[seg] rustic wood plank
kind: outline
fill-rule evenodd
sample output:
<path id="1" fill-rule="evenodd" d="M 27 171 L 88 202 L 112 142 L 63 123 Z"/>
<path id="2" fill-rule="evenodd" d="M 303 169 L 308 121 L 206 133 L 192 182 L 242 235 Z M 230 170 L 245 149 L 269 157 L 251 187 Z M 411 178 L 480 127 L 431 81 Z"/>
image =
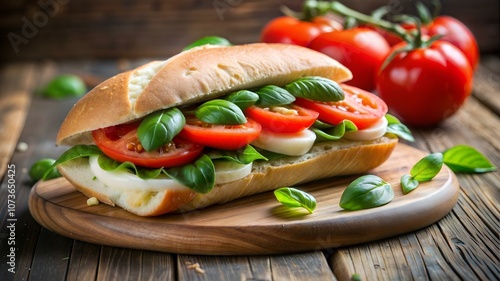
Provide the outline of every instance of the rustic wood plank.
<path id="1" fill-rule="evenodd" d="M 92 281 L 96 280 L 101 246 L 93 244 L 82 242 L 76 240 L 73 242 L 73 246 L 69 260 L 68 269 L 66 280 L 71 281 Z"/>
<path id="2" fill-rule="evenodd" d="M 329 269 L 327 262 L 323 254 L 319 251 L 287 255 L 259 256 L 252 256 L 248 257 L 242 256 L 202 256 L 180 255 L 178 257 L 177 270 L 179 275 L 178 280 L 337 280 Z"/>
<path id="3" fill-rule="evenodd" d="M 105 281 L 110 280 L 173 280 L 175 272 L 175 259 L 171 254 L 138 250 L 130 249 L 107 247 L 102 247 L 99 259 L 99 267 L 96 280 L 101 280 Z"/>
<path id="4" fill-rule="evenodd" d="M 494 71 L 490 68 L 482 65 L 480 65 L 477 70 L 475 74 L 474 81 L 474 89 L 473 93 L 474 97 L 480 101 L 484 106 L 488 108 L 492 111 L 498 116 L 500 116 L 500 73 Z"/>

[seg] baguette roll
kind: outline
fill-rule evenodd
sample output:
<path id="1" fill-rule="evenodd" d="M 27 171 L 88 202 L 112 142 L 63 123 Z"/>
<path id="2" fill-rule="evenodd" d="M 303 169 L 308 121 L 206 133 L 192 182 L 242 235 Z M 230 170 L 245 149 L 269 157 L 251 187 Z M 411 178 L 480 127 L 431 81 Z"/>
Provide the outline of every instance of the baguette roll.
<path id="1" fill-rule="evenodd" d="M 259 43 L 226 47 L 207 46 L 199 47 L 178 54 L 165 61 L 154 61 L 127 72 L 116 75 L 97 86 L 78 101 L 68 114 L 57 135 L 56 144 L 63 145 L 94 144 L 91 131 L 133 121 L 159 110 L 185 106 L 216 98 L 237 90 L 254 88 L 269 85 L 283 86 L 304 76 L 320 76 L 339 82 L 351 79 L 351 72 L 332 58 L 309 49 L 292 45 Z M 309 152 L 301 156 L 288 156 L 275 160 L 254 162 L 251 173 L 242 179 L 217 185 L 208 193 L 200 194 L 188 189 L 168 189 L 160 191 L 150 191 L 132 190 L 110 187 L 95 179 L 87 158 L 80 158 L 58 165 L 61 174 L 81 192 L 89 197 L 96 197 L 99 201 L 113 206 L 117 205 L 130 212 L 142 216 L 155 216 L 170 212 L 184 212 L 287 186 L 333 176 L 363 173 L 380 165 L 389 157 L 397 143 L 397 138 L 388 135 L 369 141 L 343 139 L 315 144 Z"/>

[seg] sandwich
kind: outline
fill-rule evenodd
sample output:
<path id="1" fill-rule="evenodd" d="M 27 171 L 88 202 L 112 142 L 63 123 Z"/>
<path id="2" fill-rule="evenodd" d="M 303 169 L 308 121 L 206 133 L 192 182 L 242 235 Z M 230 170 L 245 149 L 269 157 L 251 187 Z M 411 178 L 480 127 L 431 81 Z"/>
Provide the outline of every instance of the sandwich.
<path id="1" fill-rule="evenodd" d="M 95 197 L 102 203 L 120 207 L 139 216 L 157 216 L 172 212 L 185 212 L 280 188 L 329 177 L 364 173 L 380 165 L 390 156 L 398 141 L 396 136 L 387 133 L 386 104 L 379 98 L 371 93 L 342 84 L 352 78 L 351 72 L 335 60 L 318 52 L 295 45 L 257 43 L 231 46 L 205 45 L 186 50 L 164 61 L 154 61 L 110 78 L 98 85 L 79 100 L 69 112 L 61 126 L 56 139 L 56 145 L 71 146 L 54 164 L 68 181 L 87 197 Z"/>

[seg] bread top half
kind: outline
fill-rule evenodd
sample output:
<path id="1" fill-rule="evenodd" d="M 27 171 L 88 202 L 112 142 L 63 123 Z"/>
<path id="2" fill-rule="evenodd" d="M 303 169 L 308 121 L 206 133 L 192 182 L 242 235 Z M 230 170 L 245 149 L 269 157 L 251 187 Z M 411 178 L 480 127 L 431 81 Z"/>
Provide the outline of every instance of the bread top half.
<path id="1" fill-rule="evenodd" d="M 153 61 L 130 71 L 119 74 L 101 83 L 80 99 L 70 111 L 61 126 L 56 141 L 56 145 L 92 144 L 91 132 L 97 129 L 129 122 L 140 118 L 152 112 L 182 105 L 187 105 L 213 99 L 237 90 L 254 88 L 267 85 L 283 86 L 301 77 L 308 76 L 320 76 L 339 82 L 347 81 L 352 78 L 351 72 L 337 61 L 323 54 L 307 48 L 288 44 L 276 44 L 257 43 L 225 47 L 213 46 L 203 46 L 182 52 L 164 61 Z"/>

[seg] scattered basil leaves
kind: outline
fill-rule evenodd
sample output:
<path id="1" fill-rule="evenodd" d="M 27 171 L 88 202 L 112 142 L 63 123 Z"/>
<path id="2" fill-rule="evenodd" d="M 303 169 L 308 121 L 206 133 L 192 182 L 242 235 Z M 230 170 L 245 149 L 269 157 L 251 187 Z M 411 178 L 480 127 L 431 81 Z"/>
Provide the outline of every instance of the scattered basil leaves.
<path id="1" fill-rule="evenodd" d="M 49 98 L 56 99 L 61 99 L 69 97 L 79 97 L 85 94 L 87 90 L 86 86 L 83 80 L 79 76 L 71 74 L 64 74 L 57 76 L 50 81 L 49 81 L 41 91 L 42 96 Z"/>
<path id="2" fill-rule="evenodd" d="M 349 184 L 342 194 L 339 205 L 342 208 L 346 210 L 358 210 L 376 207 L 384 205 L 390 202 L 394 197 L 394 192 L 390 184 L 379 177 L 374 175 L 366 175 L 358 178 Z"/>
<path id="3" fill-rule="evenodd" d="M 232 46 L 231 42 L 224 38 L 219 36 L 206 36 L 195 41 L 184 48 L 183 47 L 183 51 L 185 51 L 193 48 L 196 47 L 204 45 L 209 45 L 228 46 Z"/>
<path id="4" fill-rule="evenodd" d="M 496 167 L 480 152 L 474 148 L 466 145 L 458 145 L 443 151 L 443 161 L 452 171 L 460 173 L 484 173 L 494 171 L 496 170 Z"/>
<path id="5" fill-rule="evenodd" d="M 419 182 L 410 175 L 408 174 L 406 174 L 401 177 L 400 182 L 403 193 L 406 194 L 418 187 L 419 183 Z"/>
<path id="6" fill-rule="evenodd" d="M 245 116 L 242 110 L 235 104 L 229 101 L 220 99 L 216 99 L 208 101 L 202 104 L 195 110 L 195 114 L 198 119 L 207 123 L 213 124 L 234 125 L 238 125 L 245 124 L 247 121 Z"/>
<path id="7" fill-rule="evenodd" d="M 306 76 L 298 79 L 286 85 L 285 88 L 287 90 L 296 97 L 299 97 L 317 101 L 328 102 L 334 102 L 339 101 L 344 99 L 344 94 L 343 90 L 340 85 L 336 82 L 326 78 L 317 76 Z"/>
<path id="8" fill-rule="evenodd" d="M 237 105 L 240 109 L 244 110 L 249 107 L 255 104 L 259 99 L 259 95 L 251 91 L 247 90 L 241 90 L 236 92 L 235 92 L 228 95 L 225 99 Z"/>
<path id="9" fill-rule="evenodd" d="M 316 207 L 316 199 L 311 195 L 306 192 L 300 190 L 295 188 L 289 187 L 282 187 L 274 191 L 274 194 L 277 200 L 282 204 L 288 207 L 294 208 L 297 207 L 301 207 L 307 210 L 309 213 L 313 213 Z"/>
<path id="10" fill-rule="evenodd" d="M 255 93 L 259 95 L 259 99 L 255 104 L 261 107 L 276 106 L 281 106 L 290 104 L 295 101 L 295 97 L 290 93 L 286 90 L 280 87 L 273 85 L 269 85 L 258 89 Z"/>
<path id="11" fill-rule="evenodd" d="M 164 110 L 155 112 L 146 116 L 141 122 L 137 130 L 138 137 L 142 145 L 146 151 L 152 151 L 172 141 L 172 140 L 182 129 L 185 123 L 185 118 L 180 109 L 174 108 Z"/>
<path id="12" fill-rule="evenodd" d="M 318 121 L 316 121 L 311 128 L 314 133 L 317 135 L 316 142 L 327 141 L 338 140 L 342 138 L 346 132 L 356 131 L 357 129 L 356 125 L 351 121 L 346 119 L 341 122 L 335 126 L 331 125 Z M 320 130 L 318 127 L 324 128 Z"/>
<path id="13" fill-rule="evenodd" d="M 388 122 L 387 129 L 387 133 L 390 133 L 395 135 L 405 140 L 410 142 L 414 142 L 415 141 L 414 137 L 411 132 L 407 126 L 400 122 L 401 121 L 392 115 L 386 113 L 385 117 Z"/>
<path id="14" fill-rule="evenodd" d="M 415 189 L 419 184 L 419 183 L 432 180 L 440 171 L 442 167 L 443 163 L 443 153 L 433 153 L 424 157 L 417 162 L 411 169 L 409 175 L 403 175 L 400 181 L 402 190 L 405 195 Z"/>

